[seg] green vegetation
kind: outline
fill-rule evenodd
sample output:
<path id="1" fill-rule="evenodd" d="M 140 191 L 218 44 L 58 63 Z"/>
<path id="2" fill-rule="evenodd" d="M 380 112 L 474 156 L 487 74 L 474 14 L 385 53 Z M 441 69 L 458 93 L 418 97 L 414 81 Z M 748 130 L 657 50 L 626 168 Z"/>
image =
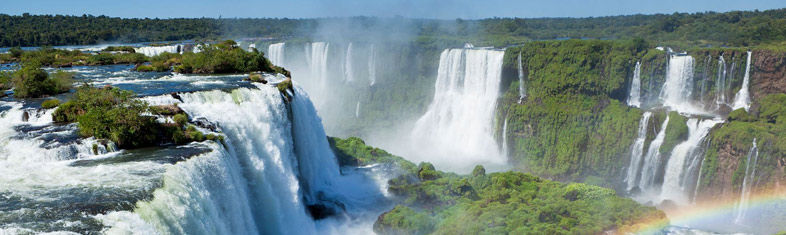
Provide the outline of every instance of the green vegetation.
<path id="1" fill-rule="evenodd" d="M 108 46 L 108 47 L 103 50 L 103 51 L 110 52 L 122 52 L 135 53 L 135 51 L 134 47 L 128 46 Z"/>
<path id="2" fill-rule="evenodd" d="M 100 139 L 107 139 L 112 141 L 122 148 L 133 148 L 151 146 L 156 144 L 173 142 L 179 144 L 195 141 L 202 141 L 206 139 L 194 126 L 186 124 L 178 119 L 178 123 L 158 123 L 154 116 L 146 115 L 147 112 L 160 113 L 162 108 L 152 108 L 145 102 L 134 98 L 133 92 L 110 87 L 96 88 L 86 85 L 78 87 L 72 98 L 58 107 L 53 114 L 53 121 L 63 123 L 77 121 L 80 135 L 84 137 L 94 137 Z"/>
<path id="3" fill-rule="evenodd" d="M 688 119 L 675 112 L 669 112 L 669 123 L 667 124 L 664 141 L 661 146 L 659 150 L 660 154 L 669 155 L 672 151 L 675 146 L 684 141 L 687 140 L 689 132 L 688 126 L 686 124 Z"/>
<path id="4" fill-rule="evenodd" d="M 56 107 L 60 105 L 60 100 L 56 99 L 50 99 L 45 101 L 41 103 L 42 108 L 47 109 L 55 108 Z"/>
<path id="5" fill-rule="evenodd" d="M 211 74 L 216 73 L 246 73 L 258 71 L 262 72 L 279 73 L 289 77 L 289 72 L 280 67 L 273 65 L 268 59 L 264 57 L 264 53 L 254 50 L 250 52 L 242 49 L 238 47 L 236 42 L 229 40 L 220 43 L 211 45 L 201 44 L 201 52 L 197 53 L 186 52 L 182 56 L 181 64 L 175 67 L 175 71 L 182 73 L 197 73 L 202 74 L 207 73 Z"/>
<path id="6" fill-rule="evenodd" d="M 71 89 L 73 81 L 73 74 L 61 71 L 49 74 L 42 69 L 36 64 L 28 63 L 21 66 L 22 67 L 13 74 L 12 83 L 14 90 L 14 97 L 19 98 L 34 98 L 58 94 L 67 92 Z"/>
<path id="7" fill-rule="evenodd" d="M 0 71 L 0 91 L 3 91 L 12 88 L 13 84 L 12 85 L 13 72 Z"/>
<path id="8" fill-rule="evenodd" d="M 136 53 L 116 53 L 106 52 L 95 54 L 89 54 L 76 50 L 66 50 L 54 49 L 50 47 L 43 47 L 37 50 L 27 51 L 21 52 L 17 55 L 13 56 L 0 57 L 0 63 L 10 63 L 14 62 L 26 64 L 36 64 L 41 66 L 60 67 L 65 67 L 87 65 L 131 64 L 136 64 L 143 63 L 148 60 L 144 55 Z"/>
<path id="9" fill-rule="evenodd" d="M 566 40 L 533 42 L 520 47 L 508 47 L 505 56 L 503 79 L 512 82 L 504 94 L 498 113 L 497 131 L 501 130 L 501 124 L 506 117 L 509 121 L 508 132 L 511 159 L 519 169 L 525 169 L 534 174 L 560 179 L 606 185 L 611 184 L 601 179 L 612 179 L 622 173 L 628 162 L 618 160 L 626 156 L 635 137 L 642 110 L 627 107 L 623 102 L 627 97 L 627 85 L 637 61 L 646 56 L 655 61 L 645 41 L 639 40 L 623 41 Z M 528 86 L 539 88 L 528 90 L 528 96 L 522 104 L 518 103 L 517 57 L 520 51 Z"/>
<path id="10" fill-rule="evenodd" d="M 330 138 L 331 145 L 343 164 L 366 164 L 394 162 L 405 168 L 404 173 L 389 182 L 389 191 L 399 198 L 400 205 L 380 216 L 374 226 L 375 232 L 385 234 L 520 234 L 528 233 L 543 234 L 596 234 L 613 229 L 620 231 L 636 231 L 638 221 L 665 220 L 665 214 L 652 207 L 641 206 L 630 199 L 616 197 L 614 190 L 582 184 L 565 184 L 541 179 L 532 175 L 516 172 L 510 172 L 486 174 L 482 166 L 477 166 L 471 175 L 459 175 L 437 171 L 431 164 L 422 163 L 418 166 L 378 149 L 367 146 L 358 138 L 339 139 Z"/>

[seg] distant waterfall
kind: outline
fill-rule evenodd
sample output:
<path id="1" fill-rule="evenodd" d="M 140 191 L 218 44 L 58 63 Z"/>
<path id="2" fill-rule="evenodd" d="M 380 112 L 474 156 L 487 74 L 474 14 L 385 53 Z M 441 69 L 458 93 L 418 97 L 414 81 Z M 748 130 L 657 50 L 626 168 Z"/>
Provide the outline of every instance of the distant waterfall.
<path id="1" fill-rule="evenodd" d="M 746 66 L 743 82 L 740 89 L 736 95 L 734 102 L 731 109 L 735 109 L 743 108 L 747 111 L 749 110 L 750 106 L 749 84 L 751 56 L 752 52 L 748 51 L 747 53 Z"/>
<path id="2" fill-rule="evenodd" d="M 285 43 L 281 42 L 283 43 L 275 43 L 268 46 L 268 53 L 267 55 L 273 65 L 284 66 L 284 55 Z"/>
<path id="3" fill-rule="evenodd" d="M 350 82 L 354 80 L 353 61 L 353 44 L 354 43 L 350 42 L 347 47 L 345 56 L 344 61 L 344 80 L 346 81 L 350 81 Z"/>
<path id="4" fill-rule="evenodd" d="M 664 105 L 680 112 L 699 113 L 704 113 L 699 109 L 693 105 L 692 97 L 693 69 L 694 60 L 692 56 L 670 55 L 667 76 L 660 95 Z"/>
<path id="5" fill-rule="evenodd" d="M 526 87 L 524 71 L 523 72 L 522 57 L 521 52 L 520 52 L 517 59 L 518 61 L 518 69 L 519 89 L 519 95 L 520 95 L 519 99 L 519 103 L 522 103 L 523 101 L 526 97 Z"/>
<path id="6" fill-rule="evenodd" d="M 628 101 L 628 105 L 634 107 L 641 107 L 640 94 L 641 85 L 640 74 L 641 66 L 640 62 L 636 62 L 633 78 L 632 78 L 630 91 Z"/>
<path id="7" fill-rule="evenodd" d="M 740 199 L 736 209 L 735 223 L 739 223 L 743 222 L 747 212 L 749 203 L 750 191 L 752 187 L 756 172 L 756 168 L 759 152 L 758 147 L 757 149 L 756 139 L 754 138 L 752 146 L 747 156 L 745 176 L 744 175 L 743 184 L 741 190 Z M 753 158 L 753 162 L 751 163 L 751 158 Z"/>
<path id="8" fill-rule="evenodd" d="M 642 159 L 644 152 L 644 147 L 646 139 L 648 122 L 652 115 L 652 112 L 645 112 L 641 118 L 638 130 L 638 134 L 636 139 L 631 147 L 631 158 L 627 172 L 625 181 L 627 184 L 627 190 L 630 191 L 636 186 L 638 177 L 640 172 L 640 168 L 642 163 Z"/>
<path id="9" fill-rule="evenodd" d="M 329 44 L 325 42 L 315 42 L 310 44 L 310 51 L 306 54 L 309 56 L 310 74 L 310 78 L 309 78 L 311 82 L 310 86 L 317 89 L 311 89 L 314 96 L 319 97 L 327 97 L 323 94 L 327 92 L 328 74 L 328 68 L 327 64 L 328 58 Z"/>
<path id="10" fill-rule="evenodd" d="M 253 43 L 249 44 L 249 45 L 247 49 L 249 51 L 254 51 L 252 50 L 256 49 L 256 44 Z"/>
<path id="11" fill-rule="evenodd" d="M 355 115 L 356 118 L 359 118 L 360 107 L 360 103 L 359 100 L 356 104 Z"/>
<path id="12" fill-rule="evenodd" d="M 718 109 L 721 105 L 725 105 L 727 103 L 726 98 L 726 78 L 727 76 L 726 65 L 724 57 L 721 54 L 718 61 L 718 69 L 716 83 L 716 95 L 715 102 Z"/>
<path id="13" fill-rule="evenodd" d="M 665 138 L 665 134 L 669 121 L 669 117 L 667 114 L 666 118 L 662 124 L 660 130 L 657 134 L 655 138 L 651 143 L 645 156 L 642 168 L 641 178 L 638 184 L 640 190 L 644 191 L 646 190 L 650 190 L 650 188 L 654 182 L 658 169 L 660 165 L 660 148 Z"/>
<path id="14" fill-rule="evenodd" d="M 441 52 L 437 81 L 436 79 L 434 98 L 427 111 L 416 123 L 411 136 L 411 141 L 419 156 L 424 156 L 423 161 L 429 161 L 448 170 L 469 171 L 474 164 L 483 163 L 501 164 L 505 161 L 499 152 L 499 148 L 495 141 L 492 122 L 499 92 L 504 51 L 481 49 L 448 49 Z"/>
<path id="15" fill-rule="evenodd" d="M 701 120 L 694 118 L 687 120 L 687 125 L 689 130 L 688 139 L 674 147 L 672 151 L 666 167 L 663 184 L 661 188 L 660 200 L 671 200 L 678 203 L 684 204 L 688 202 L 686 191 L 690 189 L 688 183 L 693 183 L 688 180 L 688 176 L 697 169 L 691 169 L 691 162 L 700 154 L 699 149 L 703 140 L 707 135 L 712 127 L 723 121 L 721 120 L 709 119 Z"/>
<path id="16" fill-rule="evenodd" d="M 146 56 L 150 57 L 159 55 L 165 52 L 172 53 L 179 53 L 178 49 L 182 47 L 179 45 L 170 45 L 168 46 L 149 46 L 137 48 L 134 50 L 138 53 L 144 54 Z"/>
<path id="17" fill-rule="evenodd" d="M 501 151 L 503 155 L 503 156 L 507 157 L 508 155 L 508 148 L 507 137 L 508 121 L 508 117 L 506 116 L 503 123 L 503 127 L 501 135 L 502 135 L 502 147 L 501 145 L 502 151 Z"/>
<path id="18" fill-rule="evenodd" d="M 376 80 L 376 60 L 377 54 L 376 49 L 374 44 L 372 44 L 370 49 L 368 63 L 369 78 L 370 82 L 369 86 L 373 86 L 375 84 Z"/>

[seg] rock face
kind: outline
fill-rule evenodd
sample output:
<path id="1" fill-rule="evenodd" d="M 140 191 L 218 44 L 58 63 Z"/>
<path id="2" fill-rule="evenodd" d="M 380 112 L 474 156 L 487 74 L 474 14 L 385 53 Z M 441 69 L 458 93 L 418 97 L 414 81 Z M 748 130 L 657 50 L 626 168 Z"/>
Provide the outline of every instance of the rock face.
<path id="1" fill-rule="evenodd" d="M 764 50 L 754 50 L 751 63 L 752 68 L 751 75 L 751 85 L 750 89 L 753 101 L 760 99 L 769 94 L 780 93 L 786 93 L 786 52 L 776 52 Z"/>

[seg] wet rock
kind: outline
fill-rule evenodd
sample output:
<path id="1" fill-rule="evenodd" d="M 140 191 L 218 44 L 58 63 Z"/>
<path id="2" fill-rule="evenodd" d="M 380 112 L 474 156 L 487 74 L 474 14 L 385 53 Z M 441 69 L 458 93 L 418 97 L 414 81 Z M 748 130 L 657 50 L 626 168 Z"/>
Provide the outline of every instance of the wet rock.
<path id="1" fill-rule="evenodd" d="M 183 102 L 182 97 L 178 94 L 175 92 L 173 92 L 169 94 L 173 97 L 173 98 L 178 100 L 182 102 Z"/>
<path id="2" fill-rule="evenodd" d="M 22 119 L 24 122 L 28 122 L 28 121 L 30 117 L 30 113 L 29 115 L 28 111 L 25 111 L 22 115 Z"/>
<path id="3" fill-rule="evenodd" d="M 154 109 L 156 114 L 167 116 L 171 116 L 185 112 L 180 108 L 179 108 L 177 104 L 171 104 L 169 105 L 165 105 L 153 106 Z"/>
<path id="4" fill-rule="evenodd" d="M 193 120 L 192 123 L 199 127 L 210 130 L 216 132 L 218 132 L 218 125 L 214 123 L 203 117 L 200 117 Z"/>

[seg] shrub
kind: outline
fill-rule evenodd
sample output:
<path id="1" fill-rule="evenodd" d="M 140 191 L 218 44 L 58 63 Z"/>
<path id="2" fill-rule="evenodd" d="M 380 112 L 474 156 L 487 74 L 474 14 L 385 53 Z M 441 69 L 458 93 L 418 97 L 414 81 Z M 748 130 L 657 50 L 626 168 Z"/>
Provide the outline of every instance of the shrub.
<path id="1" fill-rule="evenodd" d="M 56 107 L 60 105 L 60 100 L 56 99 L 50 99 L 45 101 L 41 103 L 42 108 L 47 109 L 55 108 Z"/>
<path id="2" fill-rule="evenodd" d="M 182 114 L 177 114 L 173 116 L 173 119 L 178 125 L 183 126 L 187 124 L 188 122 L 188 117 L 184 114 L 180 113 Z"/>
<path id="3" fill-rule="evenodd" d="M 55 72 L 51 76 L 48 74 L 36 64 L 26 64 L 13 75 L 14 92 L 14 96 L 18 98 L 31 98 L 62 93 L 69 91 L 71 87 L 73 74 L 60 71 Z"/>

